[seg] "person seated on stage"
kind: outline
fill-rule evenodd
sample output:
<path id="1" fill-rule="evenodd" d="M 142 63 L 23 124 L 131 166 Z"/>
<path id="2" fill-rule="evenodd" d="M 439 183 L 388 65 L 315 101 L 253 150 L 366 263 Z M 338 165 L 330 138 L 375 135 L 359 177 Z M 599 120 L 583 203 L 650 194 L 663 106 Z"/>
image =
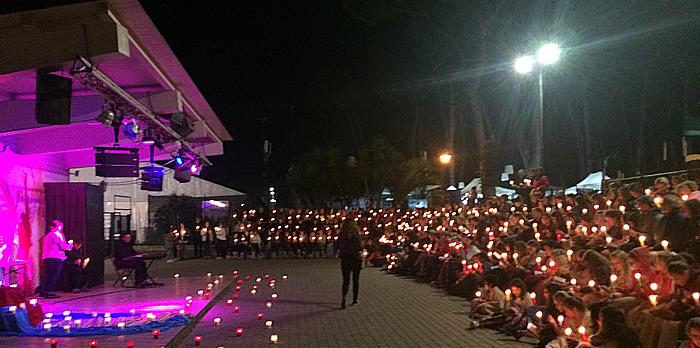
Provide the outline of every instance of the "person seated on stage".
<path id="1" fill-rule="evenodd" d="M 114 253 L 115 263 L 118 268 L 134 268 L 135 274 L 135 283 L 136 287 L 142 288 L 147 286 L 162 285 L 161 283 L 156 283 L 152 281 L 149 282 L 150 277 L 147 273 L 146 264 L 144 260 L 144 254 L 135 251 L 131 242 L 132 238 L 131 234 L 126 233 L 121 236 L 120 240 L 114 247 Z"/>
<path id="2" fill-rule="evenodd" d="M 89 291 L 84 274 L 87 267 L 90 261 L 90 257 L 83 258 L 82 251 L 82 243 L 74 242 L 72 251 L 69 251 L 64 267 L 64 271 L 68 278 L 68 283 L 70 288 L 73 293 L 85 292 Z"/>

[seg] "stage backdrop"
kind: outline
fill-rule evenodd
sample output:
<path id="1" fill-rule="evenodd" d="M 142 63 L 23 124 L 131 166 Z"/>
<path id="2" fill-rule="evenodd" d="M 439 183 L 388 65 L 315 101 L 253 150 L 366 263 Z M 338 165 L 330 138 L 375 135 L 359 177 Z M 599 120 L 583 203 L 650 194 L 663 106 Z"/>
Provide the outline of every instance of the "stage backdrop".
<path id="1" fill-rule="evenodd" d="M 64 167 L 61 156 L 26 155 L 16 155 L 11 148 L 1 148 L 0 153 L 0 161 L 3 165 L 0 175 L 0 239 L 9 246 L 4 250 L 10 251 L 14 259 L 23 260 L 27 267 L 27 277 L 23 278 L 24 272 L 19 274 L 18 284 L 33 290 L 38 283 L 40 240 L 45 231 L 44 202 L 44 182 L 68 182 L 68 172 Z"/>
<path id="2" fill-rule="evenodd" d="M 45 183 L 46 215 L 46 225 L 55 219 L 61 220 L 64 224 L 64 232 L 67 239 L 82 243 L 81 254 L 83 258 L 90 257 L 91 261 L 86 270 L 86 279 L 90 287 L 104 283 L 104 270 L 105 244 L 103 237 L 103 191 L 101 187 L 84 183 Z"/>

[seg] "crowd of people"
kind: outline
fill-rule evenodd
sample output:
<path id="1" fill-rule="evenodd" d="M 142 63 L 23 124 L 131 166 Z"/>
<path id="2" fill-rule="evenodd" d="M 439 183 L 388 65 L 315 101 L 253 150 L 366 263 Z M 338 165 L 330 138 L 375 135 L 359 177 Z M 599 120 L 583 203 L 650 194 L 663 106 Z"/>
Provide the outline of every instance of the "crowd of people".
<path id="1" fill-rule="evenodd" d="M 696 260 L 700 255 L 700 192 L 695 182 L 661 177 L 648 189 L 640 184 L 612 185 L 603 193 L 590 192 L 573 195 L 556 194 L 547 196 L 530 180 L 521 180 L 515 185 L 521 185 L 518 196 L 511 199 L 505 196 L 470 199 L 467 204 L 451 205 L 428 209 L 373 209 L 359 210 L 263 209 L 238 212 L 228 224 L 201 222 L 191 231 L 182 225 L 172 230 L 174 259 L 183 234 L 195 245 L 195 257 L 209 257 L 214 244 L 217 257 L 254 257 L 281 258 L 336 257 L 337 239 L 344 222 L 349 219 L 361 233 L 365 264 L 381 267 L 389 274 L 412 275 L 470 301 L 469 318 L 465 323 L 466 329 L 491 328 L 517 339 L 532 337 L 543 347 L 677 347 L 682 339 L 684 347 L 700 347 L 700 269 Z"/>

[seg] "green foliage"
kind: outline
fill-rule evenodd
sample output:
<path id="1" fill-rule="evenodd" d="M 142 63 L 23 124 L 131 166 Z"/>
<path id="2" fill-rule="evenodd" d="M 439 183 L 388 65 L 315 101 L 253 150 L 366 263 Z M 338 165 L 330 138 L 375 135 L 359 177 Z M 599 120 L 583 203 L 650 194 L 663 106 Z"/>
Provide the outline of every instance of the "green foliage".
<path id="1" fill-rule="evenodd" d="M 166 233 L 168 228 L 172 225 L 176 225 L 182 222 L 187 226 L 193 226 L 196 218 L 199 214 L 199 208 L 196 201 L 190 197 L 185 196 L 171 195 L 164 204 L 157 208 L 154 215 L 156 231 L 147 236 L 147 243 L 153 244 L 162 242 L 162 236 Z"/>
<path id="2" fill-rule="evenodd" d="M 352 161 L 337 148 L 315 148 L 301 156 L 289 173 L 287 179 L 295 194 L 303 206 L 316 207 L 328 206 L 333 201 L 348 202 L 355 198 L 364 197 L 378 202 L 384 188 L 389 188 L 394 192 L 395 204 L 400 205 L 404 204 L 410 191 L 435 181 L 431 162 L 417 158 L 404 159 L 401 152 L 383 138 L 374 138 L 366 146 L 361 149 L 356 161 Z"/>

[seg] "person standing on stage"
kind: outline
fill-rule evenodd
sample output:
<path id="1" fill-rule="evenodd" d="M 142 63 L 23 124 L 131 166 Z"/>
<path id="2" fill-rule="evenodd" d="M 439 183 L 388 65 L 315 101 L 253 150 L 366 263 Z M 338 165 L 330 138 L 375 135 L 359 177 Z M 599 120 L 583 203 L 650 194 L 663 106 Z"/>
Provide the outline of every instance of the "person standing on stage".
<path id="1" fill-rule="evenodd" d="M 357 223 L 348 218 L 343 224 L 340 237 L 338 238 L 337 245 L 339 256 L 341 260 L 342 282 L 342 294 L 341 309 L 346 309 L 346 296 L 349 289 L 350 276 L 352 273 L 353 291 L 353 298 L 352 305 L 358 304 L 359 286 L 359 278 L 362 267 L 362 248 L 359 234 L 360 230 Z"/>
<path id="2" fill-rule="evenodd" d="M 50 226 L 49 233 L 44 237 L 42 247 L 42 257 L 44 268 L 44 274 L 41 278 L 41 296 L 48 299 L 60 297 L 54 293 L 65 261 L 67 257 L 65 252 L 73 249 L 72 243 L 67 242 L 63 230 L 64 224 L 59 220 L 53 220 Z"/>

